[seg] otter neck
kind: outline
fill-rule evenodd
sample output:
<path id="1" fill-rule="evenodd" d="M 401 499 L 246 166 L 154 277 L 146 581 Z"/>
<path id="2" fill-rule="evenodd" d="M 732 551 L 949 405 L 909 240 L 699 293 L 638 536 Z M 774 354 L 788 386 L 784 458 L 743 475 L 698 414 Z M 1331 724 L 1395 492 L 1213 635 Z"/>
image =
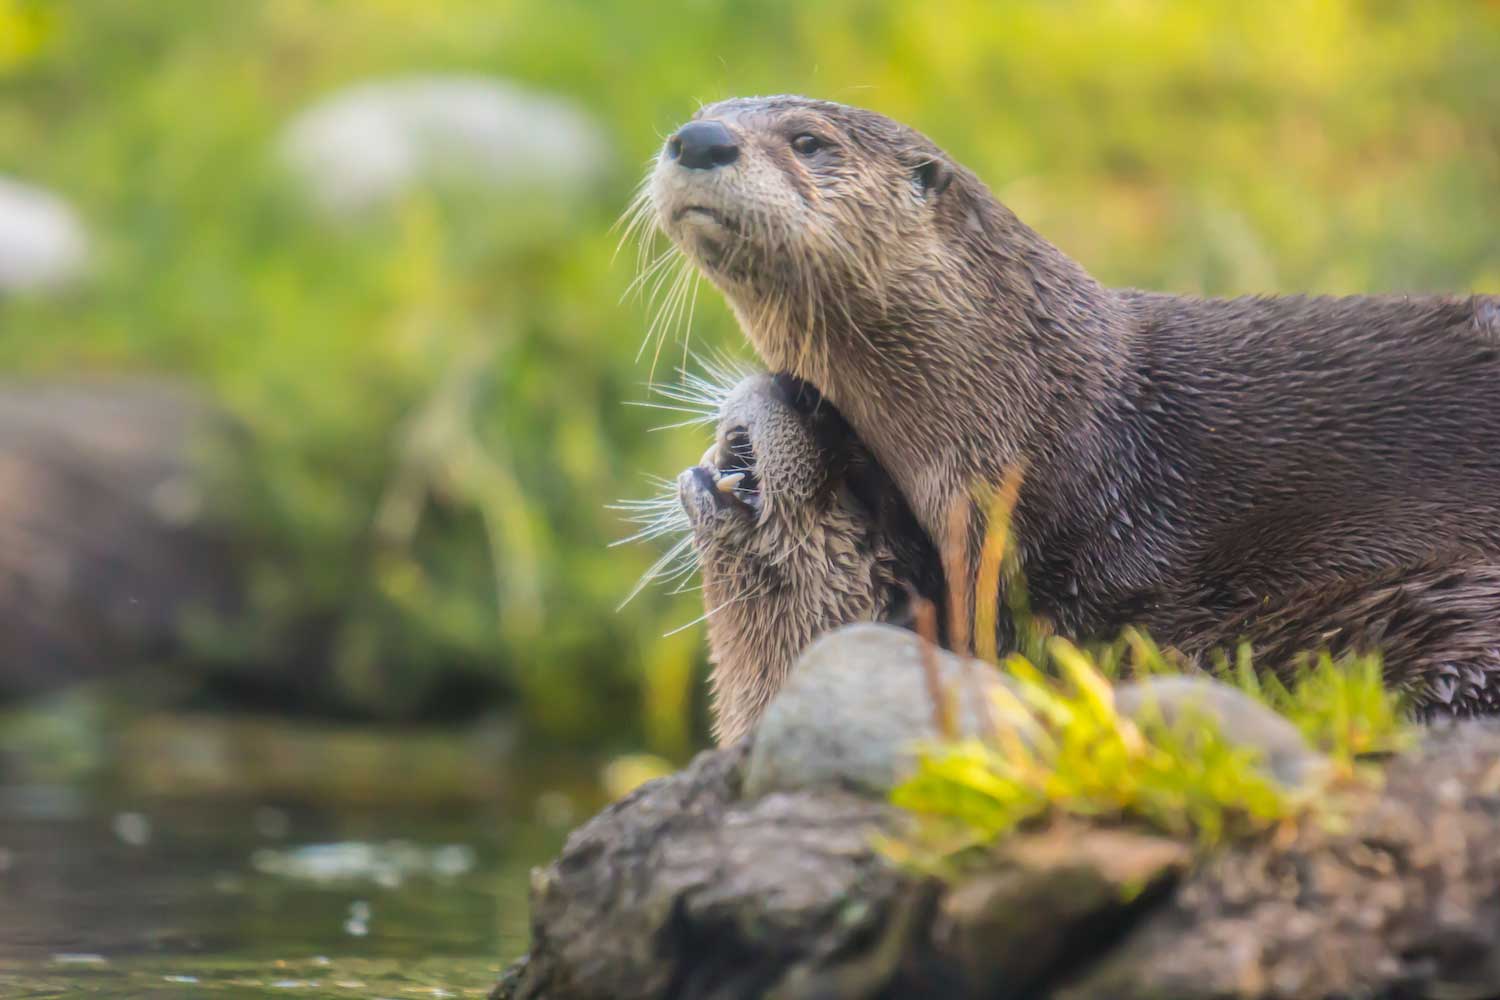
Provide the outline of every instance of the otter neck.
<path id="1" fill-rule="evenodd" d="M 931 538 L 945 538 L 954 503 L 970 504 L 977 491 L 997 486 L 1010 468 L 1023 467 L 1027 476 L 1046 475 L 1076 462 L 1095 469 L 1107 456 L 1104 407 L 1126 366 L 1128 312 L 1118 296 L 993 201 L 992 218 L 984 219 L 984 239 L 967 239 L 962 260 L 922 262 L 891 276 L 881 303 L 856 298 L 847 311 L 831 311 L 808 333 L 745 325 L 766 361 L 813 383 L 836 405 L 895 480 Z M 1051 533 L 1050 512 L 1036 511 L 1017 527 L 1034 538 Z"/>

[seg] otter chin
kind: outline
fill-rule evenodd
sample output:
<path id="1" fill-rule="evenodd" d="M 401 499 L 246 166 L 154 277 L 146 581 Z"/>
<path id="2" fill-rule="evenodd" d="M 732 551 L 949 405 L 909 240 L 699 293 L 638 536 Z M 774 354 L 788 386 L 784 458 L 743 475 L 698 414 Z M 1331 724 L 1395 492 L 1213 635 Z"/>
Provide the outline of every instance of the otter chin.
<path id="1" fill-rule="evenodd" d="M 1325 643 L 1405 649 L 1437 624 L 1424 609 L 1441 604 L 1443 627 L 1463 627 L 1466 641 L 1435 659 L 1387 659 L 1387 672 L 1426 712 L 1476 713 L 1500 709 L 1500 612 L 1490 588 L 1500 559 L 1500 359 L 1494 296 L 1261 297 L 1213 300 L 1106 287 L 1017 218 L 974 175 L 919 132 L 873 112 L 798 96 L 727 100 L 704 107 L 665 143 L 648 183 L 658 225 L 724 294 L 749 340 L 769 366 L 811 383 L 842 413 L 931 538 L 945 538 L 954 523 L 968 532 L 944 573 L 972 580 L 986 527 L 984 496 L 1019 469 L 1025 477 L 1011 517 L 1015 550 L 1033 609 L 1078 639 L 1109 638 L 1126 624 L 1144 625 L 1163 643 L 1194 650 L 1228 624 L 1262 621 L 1261 610 L 1293 593 L 1310 597 L 1277 617 L 1284 629 Z M 1373 586 L 1394 594 L 1404 612 L 1350 640 L 1361 597 Z M 1433 567 L 1466 566 L 1458 583 Z M 1460 586 L 1457 600 L 1430 588 Z M 1002 613 L 1001 648 L 1011 639 Z"/>

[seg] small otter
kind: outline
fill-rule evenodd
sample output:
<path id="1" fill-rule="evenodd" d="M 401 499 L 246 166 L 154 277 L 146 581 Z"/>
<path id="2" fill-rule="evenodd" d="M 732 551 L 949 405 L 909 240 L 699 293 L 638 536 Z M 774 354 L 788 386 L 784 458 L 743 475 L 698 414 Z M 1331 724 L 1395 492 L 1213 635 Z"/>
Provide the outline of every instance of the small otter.
<path id="1" fill-rule="evenodd" d="M 1194 648 L 1210 623 L 1249 622 L 1290 593 L 1358 592 L 1369 579 L 1408 589 L 1439 585 L 1417 568 L 1434 565 L 1478 567 L 1462 600 L 1474 636 L 1441 662 L 1389 661 L 1422 705 L 1463 714 L 1500 708 L 1500 611 L 1483 583 L 1500 563 L 1500 355 L 1494 298 L 1398 297 L 1194 299 L 1104 287 L 1000 204 L 978 179 L 918 132 L 872 112 L 798 97 L 729 100 L 703 108 L 666 142 L 649 183 L 657 223 L 725 295 L 752 344 L 770 366 L 807 380 L 838 408 L 893 481 L 930 538 L 943 538 L 958 509 L 970 543 L 946 575 L 972 578 L 986 525 L 976 494 L 1022 468 L 1026 477 L 1012 514 L 1016 551 L 1034 609 L 1078 638 L 1107 638 L 1125 624 L 1142 624 L 1165 644 Z M 1421 600 L 1390 624 L 1384 641 L 1425 632 Z M 1318 635 L 1318 621 L 1288 613 L 1304 634 Z"/>
<path id="2" fill-rule="evenodd" d="M 699 464 L 677 477 L 677 498 L 700 567 L 710 645 L 715 737 L 722 746 L 735 742 L 749 731 L 784 681 L 799 653 L 822 633 L 840 625 L 863 621 L 909 623 L 913 596 L 941 603 L 941 569 L 937 556 L 889 478 L 857 440 L 839 414 L 809 386 L 790 376 L 758 374 L 746 377 L 725 394 L 719 407 L 716 441 Z"/>

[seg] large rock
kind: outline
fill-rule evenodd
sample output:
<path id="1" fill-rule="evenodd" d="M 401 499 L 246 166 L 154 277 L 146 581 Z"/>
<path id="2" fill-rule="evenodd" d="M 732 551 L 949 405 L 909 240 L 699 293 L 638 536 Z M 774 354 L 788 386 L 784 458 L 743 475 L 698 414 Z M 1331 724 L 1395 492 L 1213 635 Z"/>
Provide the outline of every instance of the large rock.
<path id="1" fill-rule="evenodd" d="M 1500 786 L 1500 725 L 1474 721 L 1438 731 L 1389 765 L 1383 789 L 1346 790 L 1324 821 L 1315 818 L 1196 860 L 1183 844 L 1117 829 L 1068 824 L 1012 838 L 983 865 L 944 884 L 894 867 L 874 847 L 874 833 L 900 831 L 902 816 L 883 804 L 833 788 L 774 793 L 749 802 L 740 797 L 745 747 L 704 754 L 685 772 L 647 784 L 576 831 L 555 863 L 533 875 L 533 951 L 509 971 L 494 995 L 504 998 L 895 997 L 1067 997 L 1071 1000 L 1261 1000 L 1326 997 L 1484 997 L 1500 995 Z"/>
<path id="2" fill-rule="evenodd" d="M 227 615 L 238 603 L 238 587 L 228 542 L 209 516 L 198 448 L 227 429 L 222 417 L 184 388 L 160 381 L 0 385 L 0 588 L 0 696 L 36 691 L 171 655 L 178 647 L 187 618 L 195 614 Z"/>
<path id="3" fill-rule="evenodd" d="M 928 687 L 928 668 L 934 670 L 947 701 L 956 736 L 980 737 L 991 723 L 983 703 L 1002 678 L 992 666 L 932 647 L 911 631 L 888 625 L 864 624 L 844 627 L 819 638 L 804 653 L 757 726 L 746 778 L 746 794 L 753 797 L 774 791 L 835 785 L 882 795 L 908 772 L 920 742 L 939 738 L 932 694 Z"/>
<path id="4" fill-rule="evenodd" d="M 1389 763 L 1382 783 L 1348 783 L 1325 792 L 1325 808 L 1266 837 L 1239 842 L 1204 856 L 1185 843 L 1108 824 L 1060 820 L 1013 836 L 940 880 L 895 865 L 878 844 L 907 830 L 908 816 L 886 804 L 884 793 L 911 766 L 913 742 L 936 734 L 927 670 L 941 677 L 957 732 L 977 736 L 992 724 L 976 706 L 1004 680 L 986 665 L 928 649 L 912 634 L 885 626 L 856 626 L 833 633 L 811 647 L 747 744 L 702 755 L 686 771 L 649 783 L 574 832 L 556 863 L 533 874 L 533 950 L 497 987 L 496 996 L 509 998 L 896 997 L 1244 998 L 1500 995 L 1500 837 L 1500 723 L 1474 722 L 1429 731 L 1420 746 Z M 1137 718 L 1207 714 L 1234 741 L 1260 749 L 1268 774 L 1303 791 L 1325 788 L 1329 767 L 1288 722 L 1240 692 L 1204 679 L 1156 678 L 1116 688 L 1117 708 Z"/>
<path id="5" fill-rule="evenodd" d="M 842 792 L 779 794 L 748 803 L 739 801 L 746 747 L 701 754 L 686 771 L 649 783 L 572 833 L 557 864 L 533 873 L 531 890 L 533 939 L 531 956 L 509 974 L 496 995 L 522 1000 L 574 998 L 745 997 L 766 995 L 776 984 L 845 976 L 873 985 L 889 981 L 902 960 L 911 917 L 931 903 L 917 882 L 885 863 L 869 846 L 874 833 L 892 830 L 901 817 L 886 805 Z M 892 937 L 894 948 L 878 944 Z"/>
<path id="6" fill-rule="evenodd" d="M 83 225 L 74 211 L 63 199 L 42 189 L 0 177 L 0 293 L 32 292 L 59 288 L 77 278 L 84 269 L 87 257 L 87 239 Z"/>
<path id="7" fill-rule="evenodd" d="M 1210 859 L 1190 880 L 1137 923 L 1124 941 L 1062 995 L 1072 998 L 1130 998 L 1500 997 L 1500 843 L 1494 820 L 1500 812 L 1500 724 L 1483 721 L 1459 724 L 1431 734 L 1422 746 L 1397 758 L 1387 771 L 1384 791 L 1327 825 L 1306 823 L 1289 843 L 1253 843 Z"/>
<path id="8" fill-rule="evenodd" d="M 610 167 L 611 151 L 598 126 L 570 100 L 529 91 L 507 81 L 474 76 L 418 76 L 363 83 L 336 93 L 301 113 L 287 127 L 280 143 L 282 155 L 320 206 L 336 214 L 356 213 L 389 203 L 416 185 L 452 180 L 523 195 L 573 198 L 593 184 Z"/>

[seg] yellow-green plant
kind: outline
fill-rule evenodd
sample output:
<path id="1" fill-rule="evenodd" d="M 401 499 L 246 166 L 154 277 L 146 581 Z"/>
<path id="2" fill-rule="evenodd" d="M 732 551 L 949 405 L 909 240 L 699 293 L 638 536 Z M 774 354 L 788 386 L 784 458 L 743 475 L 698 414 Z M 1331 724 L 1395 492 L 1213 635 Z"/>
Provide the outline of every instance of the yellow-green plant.
<path id="1" fill-rule="evenodd" d="M 1294 722 L 1312 744 L 1328 755 L 1347 772 L 1360 758 L 1397 751 L 1409 743 L 1413 733 L 1402 709 L 1400 694 L 1387 688 L 1379 655 L 1349 656 L 1336 660 L 1326 652 L 1297 667 L 1287 683 L 1273 673 L 1262 677 L 1254 669 L 1249 645 L 1239 646 L 1233 674 L 1239 686 Z"/>
<path id="2" fill-rule="evenodd" d="M 892 845 L 894 852 L 909 859 L 942 860 L 964 849 L 996 841 L 1030 821 L 1061 815 L 1138 823 L 1169 835 L 1194 838 L 1202 847 L 1263 831 L 1304 811 L 1314 799 L 1277 781 L 1264 769 L 1260 749 L 1231 742 L 1207 713 L 1123 715 L 1116 707 L 1110 675 L 1120 666 L 1122 646 L 1131 650 L 1133 674 L 1161 675 L 1180 671 L 1145 636 L 1132 632 L 1116 645 L 1092 654 L 1056 637 L 1045 642 L 1045 658 L 1039 663 L 1020 655 L 1009 656 L 998 668 L 1001 681 L 991 695 L 992 730 L 985 738 L 933 743 L 921 749 L 914 773 L 892 791 L 893 803 L 924 818 L 923 831 L 914 844 Z M 1239 687 L 1293 721 L 1312 744 L 1335 760 L 1334 774 L 1347 780 L 1361 757 L 1401 747 L 1410 733 L 1400 710 L 1399 695 L 1383 686 L 1378 657 L 1318 658 L 1286 682 L 1254 673 L 1248 647 L 1241 650 L 1231 677 Z"/>
<path id="3" fill-rule="evenodd" d="M 935 829 L 941 839 L 958 846 L 995 840 L 1030 820 L 1051 814 L 1139 820 L 1162 831 L 1214 843 L 1223 837 L 1263 829 L 1296 811 L 1299 799 L 1259 768 L 1259 751 L 1228 742 L 1210 717 L 1184 712 L 1169 724 L 1159 718 L 1132 719 L 1116 709 L 1111 685 L 1088 655 L 1060 638 L 1047 643 L 1056 678 L 1023 656 L 1009 657 L 1000 669 L 1007 684 L 993 693 L 995 728 L 992 738 L 931 745 L 921 752 L 916 772 L 893 791 L 893 803 L 937 821 Z"/>

